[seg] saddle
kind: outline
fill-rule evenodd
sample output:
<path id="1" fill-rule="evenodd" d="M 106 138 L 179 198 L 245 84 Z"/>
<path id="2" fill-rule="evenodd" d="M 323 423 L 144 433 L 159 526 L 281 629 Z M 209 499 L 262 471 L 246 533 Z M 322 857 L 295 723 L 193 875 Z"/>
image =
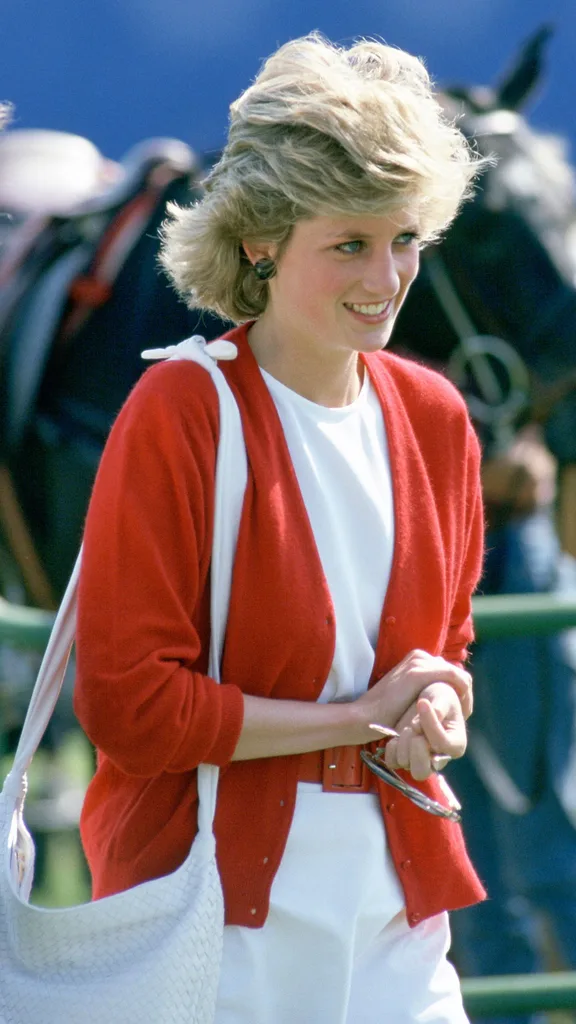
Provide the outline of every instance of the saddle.
<path id="1" fill-rule="evenodd" d="M 12 131 L 0 140 L 0 208 L 20 219 L 6 239 L 0 257 L 0 381 L 4 398 L 0 450 L 4 456 L 17 448 L 30 417 L 48 359 L 55 344 L 68 344 L 93 311 L 108 301 L 115 280 L 169 182 L 186 175 L 193 183 L 200 171 L 195 154 L 183 141 L 155 138 L 136 145 L 118 165 L 104 158 L 87 139 L 58 132 Z"/>

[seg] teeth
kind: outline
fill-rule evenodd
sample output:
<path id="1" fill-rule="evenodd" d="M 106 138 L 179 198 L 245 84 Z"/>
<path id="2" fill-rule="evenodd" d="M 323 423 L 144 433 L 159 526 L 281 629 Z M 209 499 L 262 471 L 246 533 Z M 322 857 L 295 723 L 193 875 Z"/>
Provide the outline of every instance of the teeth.
<path id="1" fill-rule="evenodd" d="M 349 304 L 351 309 L 362 314 L 374 316 L 382 313 L 388 305 L 388 302 L 384 302 L 377 304 L 371 304 L 367 305 L 363 304 Z"/>

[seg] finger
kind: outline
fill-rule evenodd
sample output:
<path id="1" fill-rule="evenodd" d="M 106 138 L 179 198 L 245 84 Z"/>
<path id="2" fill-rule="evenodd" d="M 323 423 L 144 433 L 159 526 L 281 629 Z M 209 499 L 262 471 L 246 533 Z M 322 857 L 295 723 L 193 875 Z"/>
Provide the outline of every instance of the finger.
<path id="1" fill-rule="evenodd" d="M 415 677 L 422 680 L 422 688 L 432 682 L 445 682 L 451 686 L 459 697 L 465 719 L 472 713 L 473 703 L 472 676 L 462 665 L 450 662 L 440 656 L 433 656 L 424 651 L 414 650 L 404 660 L 405 667 L 413 667 Z"/>
<path id="2" fill-rule="evenodd" d="M 396 723 L 396 729 L 397 733 L 401 732 L 403 728 L 411 727 L 411 724 L 417 714 L 417 700 L 415 700 Z"/>
<path id="3" fill-rule="evenodd" d="M 452 665 L 452 668 L 456 670 L 453 676 L 447 681 L 453 688 L 459 697 L 463 713 L 466 719 L 472 714 L 473 708 L 473 683 L 471 674 L 461 666 Z"/>
<path id="4" fill-rule="evenodd" d="M 422 735 L 423 733 L 422 725 L 421 723 L 419 714 L 415 714 L 412 718 L 410 722 L 410 727 L 414 735 Z"/>
<path id="5" fill-rule="evenodd" d="M 427 778 L 433 770 L 431 760 L 430 748 L 425 737 L 421 735 L 413 735 L 410 744 L 410 762 L 409 769 L 413 778 L 417 780 L 423 780 Z"/>
<path id="6" fill-rule="evenodd" d="M 395 769 L 400 767 L 396 756 L 397 750 L 398 738 L 392 738 L 387 743 L 385 748 L 384 761 L 389 768 Z"/>
<path id="7" fill-rule="evenodd" d="M 472 711 L 473 698 L 472 683 L 472 677 L 462 664 L 451 662 L 440 656 L 435 657 L 429 656 L 430 662 L 422 656 L 422 652 L 415 652 L 416 656 L 415 660 L 426 670 L 430 669 L 433 673 L 436 669 L 439 674 L 434 681 L 444 682 L 452 686 L 459 697 L 466 718 Z"/>
<path id="8" fill-rule="evenodd" d="M 441 722 L 434 707 L 427 698 L 422 698 L 418 703 L 420 719 L 424 735 L 433 754 L 446 755 L 455 758 L 461 757 L 466 750 L 466 730 L 463 718 L 445 723 Z"/>
<path id="9" fill-rule="evenodd" d="M 418 702 L 418 708 L 421 726 L 424 734 L 430 746 L 432 753 L 439 754 L 444 754 L 447 752 L 445 748 L 447 740 L 446 730 L 436 710 L 430 701 L 426 698 L 421 698 Z"/>
<path id="10" fill-rule="evenodd" d="M 395 770 L 399 768 L 408 771 L 415 779 L 422 780 L 427 778 L 433 772 L 430 750 L 426 738 L 422 735 L 414 735 L 410 729 L 405 729 L 399 738 L 390 740 L 386 747 L 385 760 L 386 765 Z"/>
<path id="11" fill-rule="evenodd" d="M 400 733 L 397 742 L 396 756 L 399 767 L 410 771 L 411 761 L 411 746 L 413 735 L 411 728 L 405 728 Z"/>

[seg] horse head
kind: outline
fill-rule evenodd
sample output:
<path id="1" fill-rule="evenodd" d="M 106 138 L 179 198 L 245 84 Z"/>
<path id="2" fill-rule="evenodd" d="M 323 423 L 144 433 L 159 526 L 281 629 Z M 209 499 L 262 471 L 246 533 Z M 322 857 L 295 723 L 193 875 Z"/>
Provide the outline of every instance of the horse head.
<path id="1" fill-rule="evenodd" d="M 467 396 L 472 415 L 479 424 L 488 448 L 508 443 L 518 425 L 530 420 L 544 421 L 547 443 L 562 462 L 576 462 L 576 287 L 576 252 L 575 177 L 562 139 L 533 130 L 521 109 L 542 75 L 544 49 L 552 31 L 546 25 L 529 39 L 506 76 L 495 87 L 447 87 L 442 95 L 447 110 L 482 155 L 494 158 L 480 180 L 474 199 L 465 205 L 440 246 L 425 251 L 423 268 L 396 328 L 396 343 L 444 367 Z"/>

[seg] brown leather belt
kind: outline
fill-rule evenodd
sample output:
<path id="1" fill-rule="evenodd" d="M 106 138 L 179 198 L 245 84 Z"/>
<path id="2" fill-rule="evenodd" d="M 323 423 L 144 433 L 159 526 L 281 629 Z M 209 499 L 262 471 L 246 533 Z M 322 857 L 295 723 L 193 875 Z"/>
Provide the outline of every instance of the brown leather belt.
<path id="1" fill-rule="evenodd" d="M 300 755 L 299 781 L 306 782 L 321 783 L 325 792 L 366 793 L 377 790 L 377 779 L 360 757 L 361 746 L 350 745 L 309 752 Z"/>

